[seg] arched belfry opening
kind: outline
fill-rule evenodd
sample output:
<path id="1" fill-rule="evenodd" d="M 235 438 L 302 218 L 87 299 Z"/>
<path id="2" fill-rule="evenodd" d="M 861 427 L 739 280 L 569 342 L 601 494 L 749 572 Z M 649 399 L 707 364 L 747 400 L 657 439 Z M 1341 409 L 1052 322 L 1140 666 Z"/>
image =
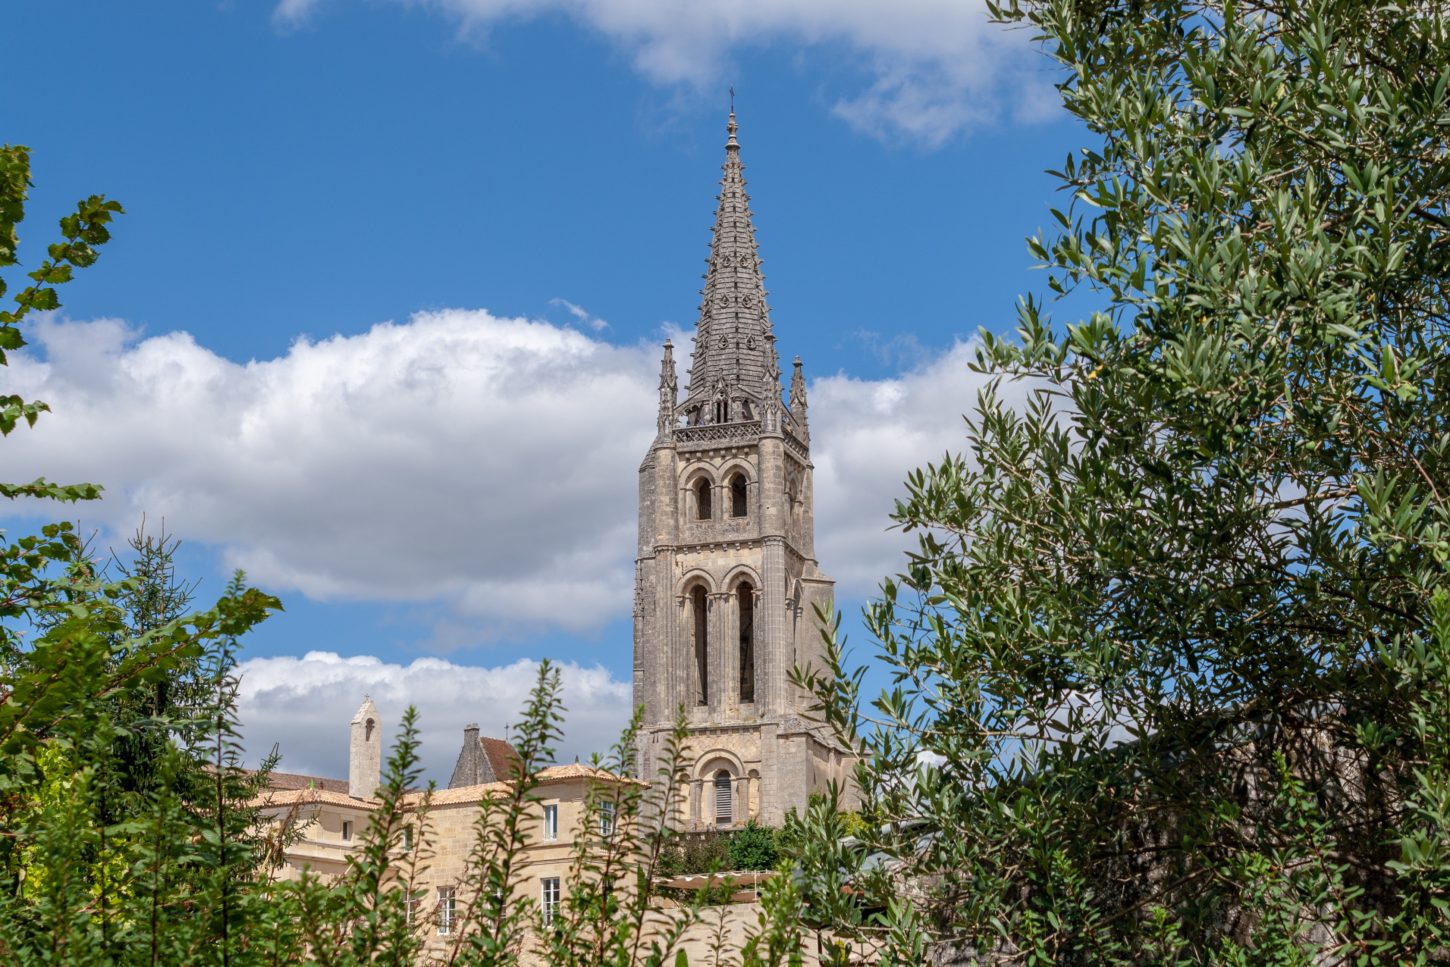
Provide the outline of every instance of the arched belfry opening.
<path id="1" fill-rule="evenodd" d="M 746 478 L 743 473 L 737 472 L 730 478 L 731 517 L 738 518 L 747 516 L 748 510 L 748 487 Z"/>
<path id="2" fill-rule="evenodd" d="M 691 591 L 690 596 L 693 624 L 693 653 L 696 671 L 695 680 L 695 705 L 708 705 L 709 688 L 708 661 L 708 602 L 706 590 L 702 585 L 696 585 Z"/>
<path id="3" fill-rule="evenodd" d="M 747 582 L 743 582 L 737 588 L 736 597 L 739 638 L 739 694 L 741 703 L 753 703 L 755 699 L 755 650 L 754 607 L 755 589 Z"/>
<path id="4" fill-rule="evenodd" d="M 695 516 L 697 520 L 709 520 L 713 517 L 711 481 L 707 477 L 702 477 L 695 482 L 693 488 L 695 507 Z"/>

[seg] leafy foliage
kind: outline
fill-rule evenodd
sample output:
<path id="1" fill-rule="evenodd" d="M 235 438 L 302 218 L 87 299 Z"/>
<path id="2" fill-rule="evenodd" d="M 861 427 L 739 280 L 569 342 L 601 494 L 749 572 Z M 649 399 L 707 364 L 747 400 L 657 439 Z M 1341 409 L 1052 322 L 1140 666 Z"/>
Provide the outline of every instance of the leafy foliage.
<path id="1" fill-rule="evenodd" d="M 242 769 L 236 735 L 234 657 L 239 637 L 279 605 L 237 578 L 211 609 L 186 614 L 191 588 L 175 582 L 171 564 L 175 543 L 138 534 L 131 563 L 118 562 L 119 577 L 109 578 L 68 523 L 56 523 L 0 546 L 0 829 L 0 960 L 25 964 L 230 963 L 240 960 L 260 892 L 246 888 L 257 882 L 270 846 L 251 802 L 263 779 Z M 22 327 L 32 312 L 58 308 L 57 288 L 95 261 L 121 205 L 94 195 L 60 220 L 60 237 L 8 309 L 0 310 L 0 366 L 25 343 Z M 0 146 L 0 271 L 18 264 L 18 232 L 30 183 L 28 151 L 22 147 Z M 0 496 L 65 501 L 96 498 L 101 491 L 93 484 L 58 485 L 40 479 L 27 484 L 0 484 Z M 46 404 L 0 395 L 0 436 L 35 424 Z M 0 275 L 0 296 L 10 284 Z"/>
<path id="2" fill-rule="evenodd" d="M 1052 290 L 1102 307 L 1080 323 L 1056 327 L 1036 299 L 1023 300 L 1015 340 L 985 335 L 976 367 L 995 376 L 969 421 L 966 452 L 912 474 L 894 519 L 920 539 L 905 574 L 887 583 L 869 618 L 894 684 L 861 710 L 859 681 L 832 640 L 834 673 L 809 678 L 833 722 L 861 748 L 866 847 L 885 857 L 893 876 L 875 878 L 878 929 L 921 951 L 921 933 L 974 955 L 1039 963 L 1423 963 L 1445 955 L 1450 931 L 1443 612 L 1450 544 L 1450 325 L 1447 321 L 1450 43 L 1442 4 L 1336 1 L 1229 3 L 1003 0 L 998 19 L 1029 25 L 1064 69 L 1063 104 L 1102 140 L 1063 160 L 1056 235 L 1028 239 Z M 1032 400 L 1016 413 L 998 395 L 1002 378 L 1028 381 Z"/>
<path id="3" fill-rule="evenodd" d="M 985 335 L 976 366 L 995 377 L 968 421 L 966 452 L 911 474 L 894 520 L 919 536 L 919 547 L 867 617 L 894 681 L 868 708 L 834 638 L 831 672 L 803 678 L 863 756 L 864 845 L 891 874 L 861 877 L 875 889 L 873 935 L 919 952 L 922 938 L 1009 962 L 1431 962 L 1450 950 L 1450 786 L 1446 778 L 1445 601 L 1450 543 L 1450 327 L 1445 279 L 1450 278 L 1450 44 L 1444 5 L 1354 0 L 1183 3 L 1178 0 L 1004 0 L 993 8 L 999 20 L 1030 26 L 1063 69 L 1062 102 L 1097 139 L 1054 171 L 1067 198 L 1052 233 L 1028 240 L 1052 291 L 1101 307 L 1079 323 L 1055 325 L 1036 298 L 1023 300 L 1015 340 Z M 1026 381 L 1031 402 L 1014 412 L 998 394 L 1001 379 Z"/>

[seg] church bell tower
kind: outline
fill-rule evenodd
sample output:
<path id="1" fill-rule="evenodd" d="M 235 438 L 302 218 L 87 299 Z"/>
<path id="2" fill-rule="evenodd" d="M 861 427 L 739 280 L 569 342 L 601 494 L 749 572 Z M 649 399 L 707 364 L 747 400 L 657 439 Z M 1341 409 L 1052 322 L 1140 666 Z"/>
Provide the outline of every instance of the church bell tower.
<path id="1" fill-rule="evenodd" d="M 661 369 L 657 435 L 639 470 L 639 530 L 634 617 L 634 703 L 645 708 L 639 760 L 643 776 L 655 780 L 663 747 L 681 706 L 689 726 L 680 822 L 684 828 L 733 827 L 751 820 L 778 826 L 789 809 L 804 810 L 809 794 L 846 780 L 850 764 L 825 727 L 804 715 L 812 699 L 789 683 L 791 668 L 817 664 L 823 648 L 815 608 L 831 611 L 834 584 L 816 565 L 813 536 L 812 470 L 805 384 L 798 356 L 794 363 L 787 403 L 782 400 L 782 381 L 732 108 L 720 191 L 686 392 L 681 401 L 672 344 L 665 342 Z"/>

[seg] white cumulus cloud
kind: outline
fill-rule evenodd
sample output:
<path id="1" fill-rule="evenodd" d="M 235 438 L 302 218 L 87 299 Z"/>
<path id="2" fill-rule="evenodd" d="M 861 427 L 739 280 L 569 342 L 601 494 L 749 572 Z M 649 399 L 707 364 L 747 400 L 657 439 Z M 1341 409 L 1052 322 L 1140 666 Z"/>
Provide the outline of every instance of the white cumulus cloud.
<path id="1" fill-rule="evenodd" d="M 658 349 L 616 345 L 568 326 L 494 316 L 483 310 L 444 310 L 321 341 L 299 340 L 281 357 L 241 364 L 222 358 L 180 331 L 146 338 L 119 321 L 43 321 L 34 330 L 35 348 L 13 355 L 8 375 L 13 390 L 54 407 L 34 430 L 14 433 L 5 443 L 7 479 L 96 480 L 107 487 L 105 500 L 75 508 L 85 524 L 105 526 L 110 535 L 128 533 L 144 515 L 164 519 L 178 537 L 216 547 L 263 588 L 322 601 L 413 603 L 433 608 L 439 628 L 452 641 L 479 640 L 494 631 L 545 628 L 587 633 L 629 613 L 636 525 L 637 469 L 654 433 Z M 869 594 L 884 575 L 899 570 L 907 536 L 888 530 L 888 515 L 909 471 L 963 445 L 961 414 L 971 409 L 983 378 L 967 369 L 974 346 L 966 341 L 893 378 L 867 380 L 836 373 L 810 384 L 818 557 L 846 598 Z"/>
<path id="2" fill-rule="evenodd" d="M 1025 33 L 989 23 L 984 0 L 598 0 L 394 0 L 432 8 L 455 20 L 465 32 L 476 33 L 502 23 L 560 14 L 604 36 L 630 56 L 637 70 L 656 83 L 700 87 L 721 82 L 734 52 L 749 47 L 785 46 L 812 49 L 821 57 L 837 56 L 866 76 L 866 90 L 837 97 L 832 110 L 854 126 L 878 136 L 903 137 L 935 146 L 964 129 L 1003 117 L 1038 118 L 1053 110 L 1057 101 L 1041 60 L 1033 56 Z M 292 28 L 315 16 L 324 0 L 281 0 L 274 8 L 274 21 Z"/>
<path id="3" fill-rule="evenodd" d="M 887 528 L 895 501 L 904 495 L 904 479 L 912 469 L 940 460 L 945 452 L 961 453 L 965 443 L 964 415 L 972 412 L 987 378 L 968 369 L 976 350 L 975 341 L 957 341 L 950 350 L 935 356 L 895 378 L 866 380 L 840 374 L 817 379 L 810 387 L 810 400 L 817 553 L 823 567 L 851 597 L 870 593 L 884 576 L 903 570 L 902 550 L 915 546 L 917 537 Z M 999 390 L 1009 407 L 1024 404 L 1029 388 L 1026 383 L 1004 383 Z"/>
<path id="4" fill-rule="evenodd" d="M 601 342 L 574 330 L 475 310 L 416 314 L 407 324 L 381 324 L 360 335 L 298 342 L 281 358 L 239 364 L 223 359 L 180 331 L 143 339 L 121 322 L 43 322 L 35 332 L 45 359 L 19 353 L 8 373 L 17 392 L 48 401 L 55 410 L 34 430 L 6 440 L 7 477 L 100 481 L 108 488 L 105 500 L 78 509 L 90 520 L 126 532 L 144 513 L 167 520 L 179 537 L 214 544 L 263 587 L 299 591 L 313 599 L 439 602 L 484 624 L 594 628 L 627 606 L 634 532 L 636 469 L 654 431 L 653 351 Z M 568 607 L 559 607 L 560 585 L 569 586 Z"/>
<path id="5" fill-rule="evenodd" d="M 473 667 L 435 658 L 420 658 L 404 666 L 369 656 L 343 658 L 332 652 L 314 651 L 301 657 L 253 658 L 240 664 L 239 712 L 249 759 L 254 764 L 276 744 L 282 755 L 278 770 L 345 779 L 350 720 L 366 694 L 377 704 L 389 750 L 406 706 L 418 707 L 423 775 L 445 787 L 462 744 L 463 726 L 478 723 L 482 734 L 504 738 L 508 727 L 516 723 L 538 675 L 538 663 L 527 659 L 497 667 Z M 606 753 L 625 725 L 631 712 L 630 684 L 613 679 L 604 668 L 564 663 L 560 667 L 564 708 L 564 737 L 557 750 L 557 762 L 586 761 L 592 753 Z"/>

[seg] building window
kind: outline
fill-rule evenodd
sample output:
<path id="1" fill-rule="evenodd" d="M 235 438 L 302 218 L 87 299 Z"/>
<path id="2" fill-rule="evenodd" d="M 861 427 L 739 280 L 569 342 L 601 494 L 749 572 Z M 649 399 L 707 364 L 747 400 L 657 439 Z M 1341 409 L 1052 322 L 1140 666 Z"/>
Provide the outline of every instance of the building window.
<path id="1" fill-rule="evenodd" d="M 732 821 L 732 780 L 728 771 L 721 770 L 715 774 L 714 783 L 716 806 L 716 825 L 730 825 Z"/>
<path id="2" fill-rule="evenodd" d="M 556 840 L 558 836 L 558 804 L 546 804 L 543 808 L 543 840 L 548 841 Z"/>
<path id="3" fill-rule="evenodd" d="M 691 597 L 694 625 L 694 647 L 696 670 L 696 705 L 708 705 L 708 682 L 707 595 L 703 586 L 698 585 L 691 591 Z"/>
<path id="4" fill-rule="evenodd" d="M 741 473 L 736 473 L 731 479 L 730 483 L 731 503 L 731 516 L 737 518 L 746 517 L 748 512 L 748 493 L 746 477 Z"/>
<path id="5" fill-rule="evenodd" d="M 541 878 L 541 908 L 544 926 L 550 926 L 554 921 L 560 902 L 560 879 L 557 877 Z"/>
<path id="6" fill-rule="evenodd" d="M 754 590 L 749 583 L 741 583 L 738 588 L 736 596 L 737 600 L 739 636 L 739 684 L 740 702 L 745 703 L 754 702 L 754 690 L 755 678 L 753 616 Z"/>
<path id="7" fill-rule="evenodd" d="M 712 492 L 711 481 L 707 478 L 701 477 L 693 486 L 696 516 L 696 520 L 709 520 L 713 517 L 712 500 Z"/>
<path id="8" fill-rule="evenodd" d="M 413 847 L 413 829 L 410 825 L 403 827 L 402 833 L 403 833 L 402 843 L 404 851 L 412 851 Z"/>
<path id="9" fill-rule="evenodd" d="M 342 823 L 341 838 L 345 841 L 350 841 L 352 838 L 353 822 L 345 819 Z"/>
<path id="10" fill-rule="evenodd" d="M 610 836 L 614 833 L 617 808 L 615 801 L 604 801 L 600 803 L 599 821 L 600 835 L 604 837 Z"/>
<path id="11" fill-rule="evenodd" d="M 439 935 L 447 935 L 451 933 L 454 924 L 455 912 L 455 889 L 451 887 L 438 887 L 437 931 Z"/>
<path id="12" fill-rule="evenodd" d="M 410 891 L 405 894 L 405 913 L 407 926 L 411 927 L 416 923 L 419 904 L 422 893 Z"/>

